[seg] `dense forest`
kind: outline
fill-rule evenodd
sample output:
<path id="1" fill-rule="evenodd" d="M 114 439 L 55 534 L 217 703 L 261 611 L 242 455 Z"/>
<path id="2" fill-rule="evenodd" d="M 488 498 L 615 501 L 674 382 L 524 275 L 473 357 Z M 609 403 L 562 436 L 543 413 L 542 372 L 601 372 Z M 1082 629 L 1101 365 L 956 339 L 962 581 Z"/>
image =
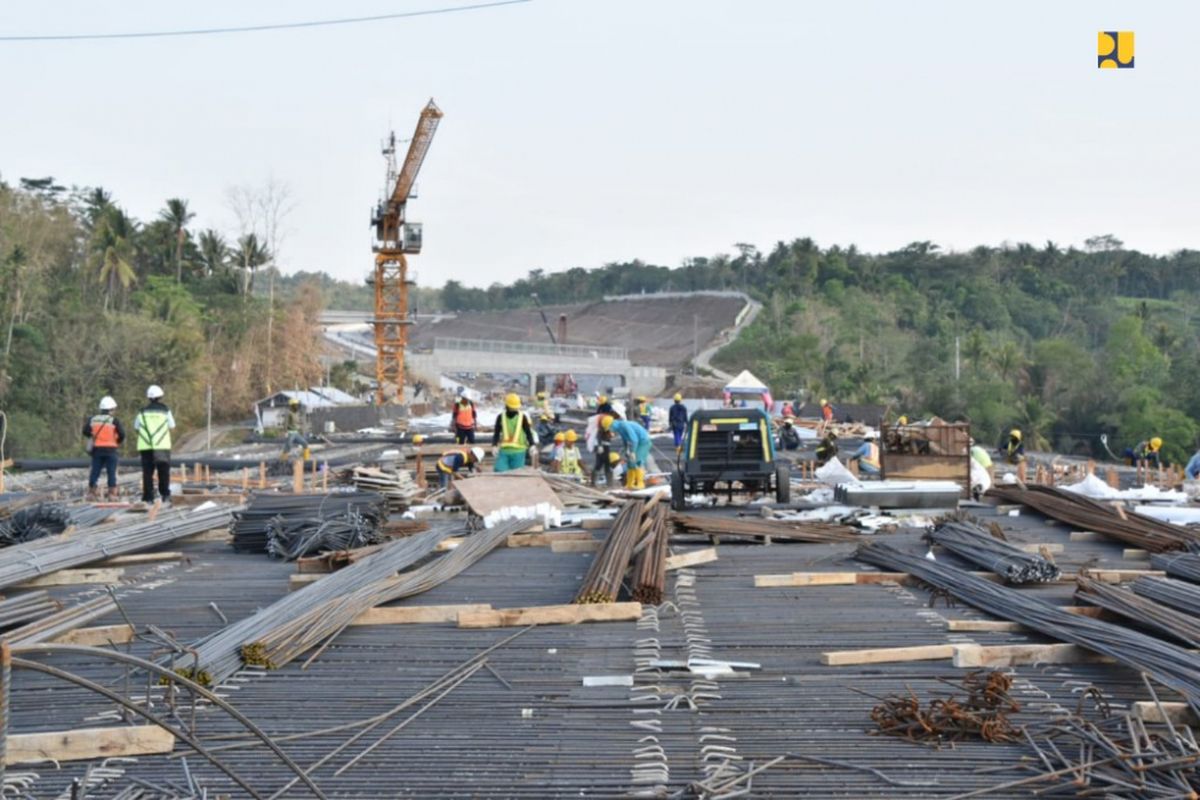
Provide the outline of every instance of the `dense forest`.
<path id="1" fill-rule="evenodd" d="M 538 270 L 510 285 L 477 289 L 449 280 L 437 299 L 447 310 L 498 309 L 531 305 L 534 292 L 543 303 L 582 302 L 614 294 L 707 289 L 744 291 L 765 304 L 758 320 L 714 360 L 725 370 L 752 369 L 780 395 L 888 404 L 898 413 L 970 419 L 980 439 L 994 443 L 1011 425 L 1023 428 L 1031 445 L 1067 452 L 1102 452 L 1098 436 L 1108 434 L 1114 451 L 1159 434 L 1171 459 L 1187 459 L 1197 440 L 1200 399 L 1200 252 L 1188 250 L 1161 257 L 1128 250 L 1119 239 L 1107 234 L 1089 239 L 1082 248 L 1020 244 L 943 253 L 933 242 L 915 242 L 893 253 L 867 254 L 852 247 L 820 247 L 808 237 L 779 243 L 766 254 L 749 244 L 735 245 L 736 254 L 691 259 L 675 270 L 638 261 L 548 274 Z"/>
<path id="2" fill-rule="evenodd" d="M 0 407 L 6 418 L 5 455 L 83 454 L 80 428 L 103 395 L 112 395 L 119 403 L 118 417 L 128 422 L 141 406 L 147 384 L 161 384 L 183 430 L 200 425 L 205 418 L 207 386 L 213 386 L 213 411 L 215 419 L 248 418 L 255 400 L 276 389 L 320 380 L 318 315 L 322 300 L 319 288 L 297 286 L 288 298 L 267 298 L 260 293 L 263 271 L 273 269 L 281 202 L 277 189 L 239 191 L 240 233 L 230 239 L 213 230 L 192 230 L 193 211 L 185 200 L 171 197 L 153 220 L 137 221 L 103 188 L 69 188 L 48 179 L 22 179 L 16 187 L 0 181 Z"/>

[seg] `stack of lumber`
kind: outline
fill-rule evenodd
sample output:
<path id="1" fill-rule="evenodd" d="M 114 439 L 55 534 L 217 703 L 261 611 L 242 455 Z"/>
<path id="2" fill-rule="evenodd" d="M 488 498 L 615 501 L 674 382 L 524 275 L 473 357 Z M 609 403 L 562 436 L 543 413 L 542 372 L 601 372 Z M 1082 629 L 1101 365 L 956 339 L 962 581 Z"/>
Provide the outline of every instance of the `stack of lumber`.
<path id="1" fill-rule="evenodd" d="M 843 525 L 821 522 L 754 519 L 689 514 L 676 512 L 670 516 L 678 532 L 727 537 L 745 537 L 776 540 L 825 543 L 858 541 L 859 537 L 853 530 Z"/>
<path id="2" fill-rule="evenodd" d="M 349 479 L 357 489 L 382 494 L 387 500 L 389 512 L 398 513 L 407 510 L 413 499 L 421 490 L 416 484 L 410 472 L 404 470 L 388 471 L 377 468 L 359 466 L 350 470 Z"/>

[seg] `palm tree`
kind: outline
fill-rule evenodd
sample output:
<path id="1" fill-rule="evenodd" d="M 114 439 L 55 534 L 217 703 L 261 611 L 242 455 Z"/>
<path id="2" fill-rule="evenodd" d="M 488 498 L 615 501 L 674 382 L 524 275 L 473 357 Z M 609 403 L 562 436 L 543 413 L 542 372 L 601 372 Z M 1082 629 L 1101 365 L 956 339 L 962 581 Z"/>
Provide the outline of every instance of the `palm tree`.
<path id="1" fill-rule="evenodd" d="M 195 214 L 189 211 L 187 201 L 179 198 L 171 198 L 166 201 L 166 206 L 159 214 L 160 219 L 170 224 L 175 232 L 176 243 L 174 258 L 175 262 L 177 283 L 182 282 L 182 255 L 183 245 L 186 238 L 186 225 L 195 218 Z"/>
<path id="2" fill-rule="evenodd" d="M 252 290 L 254 270 L 270 261 L 270 254 L 254 233 L 248 233 L 238 239 L 237 246 L 233 254 L 233 260 L 243 271 L 242 290 L 243 296 L 248 296 Z"/>
<path id="3" fill-rule="evenodd" d="M 135 227 L 134 223 L 118 208 L 110 205 L 102 213 L 91 241 L 92 261 L 99 281 L 105 288 L 104 310 L 108 310 L 111 298 L 118 285 L 125 292 L 136 280 L 136 273 L 132 265 L 135 251 L 131 242 Z"/>
<path id="4" fill-rule="evenodd" d="M 200 233 L 198 240 L 199 262 L 205 276 L 211 276 L 224 271 L 228 266 L 231 253 L 229 245 L 221 234 L 211 228 Z"/>

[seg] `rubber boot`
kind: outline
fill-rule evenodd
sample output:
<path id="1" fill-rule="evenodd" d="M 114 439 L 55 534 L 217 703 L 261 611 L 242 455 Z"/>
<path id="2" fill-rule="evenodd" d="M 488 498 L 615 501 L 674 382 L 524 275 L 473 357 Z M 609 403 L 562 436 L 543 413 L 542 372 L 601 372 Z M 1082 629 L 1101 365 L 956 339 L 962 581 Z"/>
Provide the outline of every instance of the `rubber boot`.
<path id="1" fill-rule="evenodd" d="M 305 446 L 302 452 L 302 460 L 307 461 L 311 460 L 311 451 L 309 447 Z"/>
<path id="2" fill-rule="evenodd" d="M 627 467 L 625 475 L 624 485 L 626 489 L 632 489 L 636 488 L 636 473 L 635 469 L 631 467 Z"/>
<path id="3" fill-rule="evenodd" d="M 100 499 L 99 491 L 97 487 L 88 487 L 86 495 L 86 501 L 90 502 L 94 502 Z"/>
<path id="4" fill-rule="evenodd" d="M 107 493 L 106 498 L 109 501 L 118 501 L 120 498 L 120 493 L 119 488 L 114 486 L 107 489 Z"/>
<path id="5" fill-rule="evenodd" d="M 645 484 L 644 479 L 645 475 L 645 471 L 644 467 L 639 467 L 635 469 L 635 489 L 645 489 Z"/>

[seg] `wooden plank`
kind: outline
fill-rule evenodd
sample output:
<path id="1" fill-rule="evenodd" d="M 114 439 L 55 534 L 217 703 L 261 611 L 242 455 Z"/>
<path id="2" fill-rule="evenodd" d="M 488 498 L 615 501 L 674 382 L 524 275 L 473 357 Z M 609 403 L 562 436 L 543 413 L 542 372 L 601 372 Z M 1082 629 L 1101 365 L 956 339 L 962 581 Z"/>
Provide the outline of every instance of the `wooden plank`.
<path id="1" fill-rule="evenodd" d="M 466 538 L 458 535 L 441 540 L 434 548 L 436 552 L 451 550 L 459 546 Z"/>
<path id="2" fill-rule="evenodd" d="M 715 546 L 682 554 L 667 557 L 665 563 L 666 571 L 703 564 L 718 560 L 718 554 Z"/>
<path id="3" fill-rule="evenodd" d="M 1078 646 L 1064 643 L 990 646 L 973 645 L 954 645 L 953 663 L 956 668 L 993 668 L 1037 664 L 1102 663 L 1112 663 L 1110 659 Z"/>
<path id="4" fill-rule="evenodd" d="M 488 475 L 456 480 L 454 486 L 475 513 L 484 517 L 495 511 L 511 507 L 528 507 L 546 503 L 552 508 L 563 509 L 562 502 L 546 480 L 538 474 L 516 476 Z"/>
<path id="5" fill-rule="evenodd" d="M 821 663 L 825 665 L 838 666 L 889 663 L 946 659 L 953 657 L 956 644 L 939 644 L 937 645 L 911 646 L 825 652 L 821 654 Z"/>
<path id="6" fill-rule="evenodd" d="M 95 646 L 104 646 L 110 643 L 117 644 L 128 643 L 134 639 L 135 633 L 133 627 L 127 624 L 110 625 L 80 628 L 73 631 L 69 631 L 54 639 L 55 643 Z"/>
<path id="7" fill-rule="evenodd" d="M 1065 549 L 1065 545 L 1058 543 L 1029 543 L 1025 544 L 1016 544 L 1016 547 L 1024 552 L 1034 554 L 1040 554 L 1044 548 L 1046 552 L 1053 554 L 1059 554 L 1063 553 Z"/>
<path id="8" fill-rule="evenodd" d="M 231 541 L 232 537 L 231 533 L 228 528 L 217 528 L 186 537 L 178 541 L 185 543 L 218 541 L 225 542 Z"/>
<path id="9" fill-rule="evenodd" d="M 325 574 L 319 573 L 314 573 L 298 574 L 289 575 L 288 586 L 289 592 L 297 590 L 306 586 L 315 581 L 325 577 Z"/>
<path id="10" fill-rule="evenodd" d="M 485 613 L 493 610 L 490 604 L 454 604 L 450 605 L 395 607 L 375 607 L 360 614 L 351 624 L 352 626 L 373 625 L 385 625 L 456 622 L 460 613 Z"/>
<path id="11" fill-rule="evenodd" d="M 605 518 L 603 519 L 585 519 L 581 521 L 579 527 L 585 530 L 600 530 L 610 528 L 613 522 L 612 518 Z"/>
<path id="12" fill-rule="evenodd" d="M 637 621 L 642 615 L 641 603 L 634 602 L 620 602 L 622 603 L 573 604 L 501 609 L 484 612 L 463 613 L 458 616 L 458 627 L 463 628 L 485 628 L 556 624 L 575 624 L 587 622 L 618 621 Z"/>
<path id="13" fill-rule="evenodd" d="M 111 558 L 99 563 L 96 567 L 110 567 L 183 560 L 184 554 L 179 551 L 167 551 L 158 553 L 148 553 L 124 555 Z"/>
<path id="14" fill-rule="evenodd" d="M 946 630 L 956 632 L 1022 632 L 1026 630 L 1023 626 L 1018 623 L 1000 620 L 947 620 Z"/>
<path id="15" fill-rule="evenodd" d="M 124 568 L 82 568 L 80 569 L 64 569 L 40 577 L 20 585 L 18 588 L 25 588 L 87 584 L 106 584 L 117 583 L 124 574 Z"/>
<path id="16" fill-rule="evenodd" d="M 1109 541 L 1108 537 L 1096 532 L 1086 531 L 1072 531 L 1069 535 L 1069 540 L 1079 542 L 1102 541 Z"/>
<path id="17" fill-rule="evenodd" d="M 552 542 L 550 546 L 551 551 L 555 553 L 587 553 L 599 551 L 603 544 L 600 540 L 590 539 L 588 540 L 569 540 Z"/>
<path id="18" fill-rule="evenodd" d="M 557 531 L 553 532 L 512 534 L 507 538 L 506 546 L 511 548 L 522 547 L 550 547 L 554 542 L 565 541 L 592 541 L 595 536 L 585 531 Z"/>
<path id="19" fill-rule="evenodd" d="M 74 761 L 168 753 L 174 749 L 175 737 L 170 732 L 155 725 L 100 728 L 82 728 L 73 730 L 26 734 L 10 734 L 7 741 L 5 765 L 28 764 L 51 761 Z"/>
<path id="20" fill-rule="evenodd" d="M 1200 720 L 1196 718 L 1188 704 L 1181 702 L 1169 702 L 1137 701 L 1132 704 L 1132 715 L 1149 723 L 1163 724 L 1166 720 L 1173 724 L 1194 726 L 1200 724 Z"/>
<path id="21" fill-rule="evenodd" d="M 1125 548 L 1122 552 L 1122 558 L 1129 560 L 1148 560 L 1150 555 L 1148 550 L 1137 548 Z"/>

